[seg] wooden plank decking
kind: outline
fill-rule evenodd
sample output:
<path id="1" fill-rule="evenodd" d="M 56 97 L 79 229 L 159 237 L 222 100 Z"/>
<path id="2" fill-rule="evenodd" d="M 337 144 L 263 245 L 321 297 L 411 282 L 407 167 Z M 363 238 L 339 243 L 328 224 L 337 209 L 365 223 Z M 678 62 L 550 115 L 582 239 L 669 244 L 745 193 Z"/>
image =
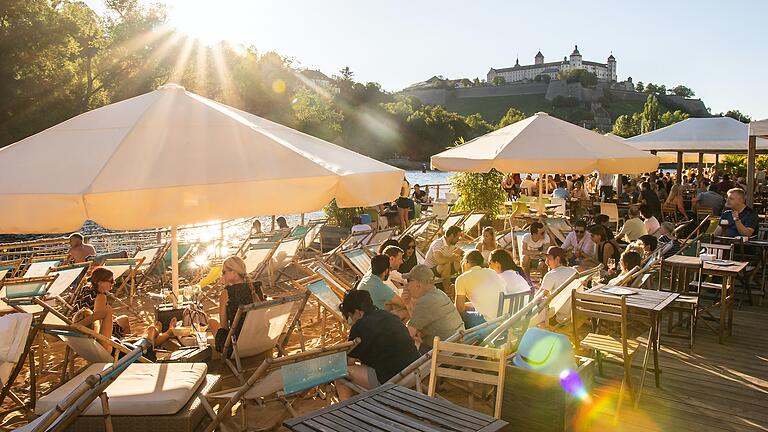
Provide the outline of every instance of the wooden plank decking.
<path id="1" fill-rule="evenodd" d="M 621 376 L 621 369 L 617 366 L 605 366 L 605 377 L 597 377 L 592 401 L 580 415 L 577 431 L 768 431 L 768 307 L 745 306 L 740 310 L 735 310 L 733 334 L 723 345 L 717 344 L 717 337 L 700 322 L 693 352 L 688 348 L 686 340 L 663 337 L 666 325 L 662 327 L 662 341 L 660 363 L 662 371 L 661 387 L 656 389 L 651 372 L 647 376 L 639 409 L 634 410 L 628 396 L 624 401 L 617 426 L 612 423 Z M 639 382 L 640 370 L 636 370 L 633 380 L 636 387 Z M 640 365 L 641 357 L 634 361 Z"/>

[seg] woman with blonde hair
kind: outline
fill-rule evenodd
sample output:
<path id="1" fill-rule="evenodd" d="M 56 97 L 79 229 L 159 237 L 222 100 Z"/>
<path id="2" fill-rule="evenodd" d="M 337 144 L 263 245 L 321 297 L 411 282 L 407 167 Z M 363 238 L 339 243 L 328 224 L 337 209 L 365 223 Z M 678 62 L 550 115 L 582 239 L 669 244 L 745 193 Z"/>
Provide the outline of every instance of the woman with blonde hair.
<path id="1" fill-rule="evenodd" d="M 476 245 L 475 249 L 481 252 L 485 263 L 488 264 L 490 255 L 494 250 L 499 249 L 499 247 L 496 241 L 495 229 L 491 226 L 486 226 L 482 231 L 482 236 L 480 240 Z"/>
<path id="2" fill-rule="evenodd" d="M 230 329 L 235 325 L 235 334 L 238 336 L 244 322 L 233 323 L 236 312 L 240 306 L 254 303 L 258 301 L 263 301 L 264 297 L 260 281 L 253 282 L 248 275 L 245 263 L 242 258 L 235 256 L 230 256 L 222 263 L 222 277 L 226 287 L 220 292 L 219 303 L 219 321 L 211 317 L 208 322 L 209 328 L 215 339 L 215 348 L 218 352 L 222 352 Z"/>
<path id="3" fill-rule="evenodd" d="M 688 216 L 684 206 L 684 202 L 681 185 L 679 183 L 675 183 L 671 188 L 666 200 L 665 199 L 665 204 L 673 204 L 678 212 L 683 216 L 684 220 L 689 220 Z"/>

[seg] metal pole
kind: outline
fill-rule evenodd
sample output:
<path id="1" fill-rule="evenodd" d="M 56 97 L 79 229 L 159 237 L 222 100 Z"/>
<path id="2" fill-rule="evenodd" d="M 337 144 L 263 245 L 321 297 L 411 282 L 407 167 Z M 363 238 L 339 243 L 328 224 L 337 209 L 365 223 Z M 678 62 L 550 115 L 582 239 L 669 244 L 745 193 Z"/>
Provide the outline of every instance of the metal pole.
<path id="1" fill-rule="evenodd" d="M 271 220 L 271 231 L 273 231 L 275 230 L 276 222 L 276 216 L 274 215 L 272 215 Z"/>
<path id="2" fill-rule="evenodd" d="M 701 152 L 699 152 L 698 165 L 698 172 L 697 185 L 699 190 L 703 189 L 702 188 L 704 173 L 704 167 L 703 158 L 704 154 Z"/>
<path id="3" fill-rule="evenodd" d="M 305 213 L 301 213 L 300 216 L 300 225 L 304 225 L 305 223 Z"/>
<path id="4" fill-rule="evenodd" d="M 677 155 L 677 182 L 681 184 L 682 184 L 682 180 L 683 160 L 683 152 L 678 150 Z"/>
<path id="5" fill-rule="evenodd" d="M 755 181 L 755 169 L 756 147 L 756 136 L 749 136 L 749 140 L 747 160 L 747 205 L 751 207 L 753 204 L 754 199 Z"/>
<path id="6" fill-rule="evenodd" d="M 174 308 L 178 308 L 179 288 L 179 276 L 178 253 L 178 231 L 176 226 L 171 226 L 171 249 L 172 257 L 171 255 L 172 277 L 172 304 Z"/>

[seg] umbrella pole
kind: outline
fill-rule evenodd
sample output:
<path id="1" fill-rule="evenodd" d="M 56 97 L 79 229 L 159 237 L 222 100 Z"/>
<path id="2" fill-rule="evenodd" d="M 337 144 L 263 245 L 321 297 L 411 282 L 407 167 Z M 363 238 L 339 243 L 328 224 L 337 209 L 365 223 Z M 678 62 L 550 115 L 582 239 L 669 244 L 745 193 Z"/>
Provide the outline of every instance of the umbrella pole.
<path id="1" fill-rule="evenodd" d="M 177 227 L 172 225 L 171 230 L 171 253 L 172 281 L 172 304 L 174 308 L 178 308 L 179 286 L 179 275 L 178 252 L 178 246 Z"/>
<path id="2" fill-rule="evenodd" d="M 538 214 L 542 216 L 545 212 L 544 213 L 543 202 L 543 184 L 545 176 L 544 174 L 540 174 L 539 179 L 539 184 L 538 205 Z"/>

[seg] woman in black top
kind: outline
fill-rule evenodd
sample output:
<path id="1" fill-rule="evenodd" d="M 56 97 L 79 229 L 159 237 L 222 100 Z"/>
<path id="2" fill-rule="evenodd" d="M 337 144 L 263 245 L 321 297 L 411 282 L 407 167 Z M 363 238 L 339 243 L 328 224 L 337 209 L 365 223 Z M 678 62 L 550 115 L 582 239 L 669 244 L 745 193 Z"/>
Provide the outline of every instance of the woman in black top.
<path id="1" fill-rule="evenodd" d="M 130 331 L 129 318 L 125 315 L 114 317 L 112 307 L 108 304 L 107 295 L 112 289 L 114 282 L 114 276 L 112 271 L 103 267 L 98 267 L 93 270 L 89 279 L 90 285 L 84 288 L 74 303 L 74 312 L 73 316 L 77 323 L 93 329 L 108 338 L 114 337 L 121 338 Z M 107 351 L 111 351 L 111 346 L 106 343 L 101 343 Z M 91 313 L 80 313 L 86 310 Z M 82 319 L 78 318 L 85 315 Z"/>
<path id="2" fill-rule="evenodd" d="M 597 260 L 604 265 L 607 271 L 615 270 L 619 262 L 621 252 L 620 248 L 613 238 L 609 236 L 605 227 L 601 225 L 592 225 L 589 229 L 593 242 L 597 245 Z M 608 261 L 613 260 L 613 262 Z"/>
<path id="3" fill-rule="evenodd" d="M 410 272 L 413 267 L 418 264 L 416 252 L 416 241 L 412 236 L 408 235 L 404 235 L 399 241 L 399 247 L 404 251 L 403 258 L 403 262 L 399 268 L 399 273 L 405 273 Z"/>
<path id="4" fill-rule="evenodd" d="M 222 277 L 226 286 L 221 292 L 219 300 L 219 321 L 213 318 L 209 319 L 209 328 L 215 339 L 215 349 L 219 352 L 223 351 L 229 329 L 235 324 L 236 334 L 238 336 L 243 324 L 243 320 L 236 324 L 232 322 L 239 307 L 243 305 L 247 305 L 264 299 L 260 282 L 252 283 L 247 272 L 245 263 L 240 257 L 232 256 L 224 261 L 222 267 Z"/>

